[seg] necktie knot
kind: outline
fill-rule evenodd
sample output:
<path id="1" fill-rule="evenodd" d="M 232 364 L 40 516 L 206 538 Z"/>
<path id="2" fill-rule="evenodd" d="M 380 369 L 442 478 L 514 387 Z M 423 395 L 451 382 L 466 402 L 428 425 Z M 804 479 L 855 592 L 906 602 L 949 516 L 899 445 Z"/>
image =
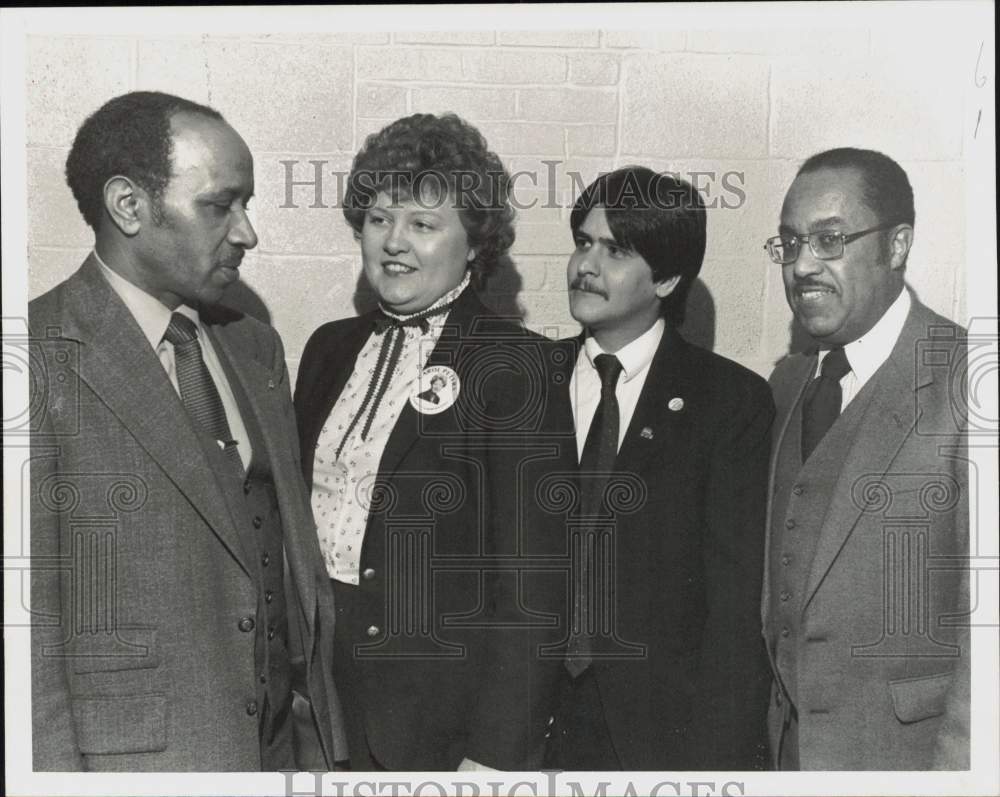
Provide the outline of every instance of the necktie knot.
<path id="1" fill-rule="evenodd" d="M 623 369 L 622 365 L 616 356 L 608 354 L 601 354 L 596 357 L 594 361 L 594 365 L 601 379 L 602 387 L 602 395 L 614 392 L 619 376 Z"/>
<path id="2" fill-rule="evenodd" d="M 824 358 L 821 368 L 821 376 L 834 380 L 839 382 L 851 369 L 846 353 L 843 347 L 839 347 L 830 350 Z"/>
<path id="3" fill-rule="evenodd" d="M 175 346 L 181 345 L 197 339 L 198 335 L 197 327 L 193 321 L 183 314 L 174 312 L 171 317 L 170 322 L 164 336 L 166 340 Z"/>

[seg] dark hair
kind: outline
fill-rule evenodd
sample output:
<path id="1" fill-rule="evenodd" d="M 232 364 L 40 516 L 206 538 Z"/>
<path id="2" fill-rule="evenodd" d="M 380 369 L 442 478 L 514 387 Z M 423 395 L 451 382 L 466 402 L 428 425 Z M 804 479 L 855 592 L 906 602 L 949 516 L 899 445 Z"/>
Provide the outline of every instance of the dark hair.
<path id="1" fill-rule="evenodd" d="M 616 242 L 638 253 L 649 264 L 656 282 L 680 276 L 677 286 L 661 303 L 661 314 L 678 326 L 684 319 L 687 294 L 702 265 L 706 244 L 706 219 L 705 206 L 699 191 L 689 183 L 669 173 L 657 173 L 643 166 L 628 166 L 600 176 L 577 199 L 570 216 L 570 226 L 575 235 L 593 207 L 604 207 L 608 226 Z"/>
<path id="2" fill-rule="evenodd" d="M 117 175 L 128 177 L 148 193 L 154 203 L 154 213 L 159 207 L 159 202 L 172 174 L 171 154 L 173 146 L 170 121 L 175 114 L 183 112 L 199 114 L 222 121 L 222 114 L 211 108 L 167 93 L 142 91 L 129 93 L 112 99 L 87 118 L 78 130 L 66 162 L 66 178 L 85 221 L 97 232 L 103 216 L 103 189 L 108 180 Z"/>
<path id="3" fill-rule="evenodd" d="M 882 153 L 871 150 L 843 147 L 820 152 L 807 159 L 799 169 L 797 175 L 814 172 L 824 169 L 855 169 L 860 173 L 863 187 L 863 201 L 876 215 L 880 223 L 893 224 L 906 224 L 913 226 L 915 219 L 913 192 L 906 173 L 898 163 Z"/>
<path id="4" fill-rule="evenodd" d="M 366 212 L 380 191 L 386 191 L 395 199 L 417 197 L 428 188 L 435 190 L 439 201 L 450 195 L 455 202 L 470 245 L 476 253 L 470 267 L 477 287 L 482 287 L 514 243 L 514 211 L 509 201 L 510 177 L 497 155 L 488 149 L 487 141 L 476 128 L 456 115 L 415 114 L 396 121 L 368 137 L 353 162 L 344 197 L 343 214 L 357 236 L 361 233 Z"/>

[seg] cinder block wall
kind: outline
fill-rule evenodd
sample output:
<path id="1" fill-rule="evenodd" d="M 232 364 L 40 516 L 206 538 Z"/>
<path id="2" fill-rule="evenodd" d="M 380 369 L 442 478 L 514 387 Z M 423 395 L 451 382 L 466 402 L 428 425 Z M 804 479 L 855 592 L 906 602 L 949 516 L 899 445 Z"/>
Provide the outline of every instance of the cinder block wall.
<path id="1" fill-rule="evenodd" d="M 61 174 L 69 146 L 80 122 L 108 98 L 131 89 L 161 89 L 214 105 L 241 132 L 255 155 L 256 191 L 252 215 L 261 243 L 245 260 L 239 300 L 280 330 L 293 371 L 309 333 L 324 320 L 355 314 L 360 264 L 358 248 L 339 211 L 337 173 L 344 174 L 366 135 L 405 113 L 455 111 L 478 126 L 514 173 L 520 212 L 514 256 L 517 272 L 493 286 L 490 299 L 503 309 L 519 305 L 529 326 L 555 336 L 576 332 L 565 298 L 565 264 L 571 247 L 567 212 L 580 188 L 599 173 L 632 162 L 697 179 L 710 203 L 708 252 L 684 329 L 691 338 L 764 374 L 796 343 L 778 272 L 761 247 L 775 231 L 782 197 L 803 157 L 830 146 L 851 145 L 881 149 L 903 163 L 914 185 L 917 205 L 916 239 L 907 278 L 922 300 L 944 315 L 965 320 L 964 139 L 974 118 L 961 87 L 973 78 L 974 53 L 958 53 L 929 30 L 924 36 L 902 35 L 894 28 L 835 30 L 828 27 L 802 30 L 633 32 L 599 30 L 174 37 L 30 37 L 28 45 L 28 257 L 32 297 L 53 286 L 76 268 L 93 243 Z"/>

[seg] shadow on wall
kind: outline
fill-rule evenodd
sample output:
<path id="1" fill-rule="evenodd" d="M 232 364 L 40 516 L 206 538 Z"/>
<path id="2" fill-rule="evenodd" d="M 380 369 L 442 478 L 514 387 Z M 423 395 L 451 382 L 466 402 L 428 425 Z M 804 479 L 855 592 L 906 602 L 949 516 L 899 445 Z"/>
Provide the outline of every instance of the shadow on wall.
<path id="1" fill-rule="evenodd" d="M 702 280 L 696 278 L 692 284 L 687 299 L 684 323 L 679 328 L 680 333 L 688 342 L 708 350 L 714 351 L 716 335 L 716 306 L 710 292 Z"/>

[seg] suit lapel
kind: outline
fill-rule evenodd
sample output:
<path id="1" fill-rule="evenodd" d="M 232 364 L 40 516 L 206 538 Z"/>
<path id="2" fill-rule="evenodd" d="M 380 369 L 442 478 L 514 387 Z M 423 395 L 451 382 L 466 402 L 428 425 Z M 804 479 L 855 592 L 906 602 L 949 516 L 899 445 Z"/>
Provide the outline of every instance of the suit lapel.
<path id="1" fill-rule="evenodd" d="M 235 525 L 214 477 L 205 478 L 212 470 L 181 401 L 156 355 L 131 314 L 105 279 L 91 255 L 77 275 L 80 289 L 67 291 L 65 336 L 80 341 L 79 376 L 118 419 L 199 513 L 230 552 L 246 570 L 246 563 Z"/>
<path id="2" fill-rule="evenodd" d="M 688 345 L 668 323 L 652 360 L 638 401 L 620 448 L 615 467 L 615 471 L 639 473 L 651 453 L 670 446 L 675 435 L 688 418 L 683 405 L 695 399 L 692 390 L 692 374 L 687 366 L 686 349 Z"/>
<path id="3" fill-rule="evenodd" d="M 804 596 L 803 612 L 857 526 L 865 507 L 854 493 L 855 482 L 862 477 L 884 477 L 919 420 L 916 410 L 915 392 L 925 385 L 916 383 L 914 365 L 918 338 L 926 334 L 918 319 L 919 307 L 915 302 L 902 332 L 890 356 L 853 401 L 868 401 L 848 454 L 844 461 L 822 525 Z"/>
<path id="4" fill-rule="evenodd" d="M 459 360 L 463 343 L 467 344 L 474 335 L 477 319 L 487 316 L 489 312 L 480 302 L 471 287 L 467 287 L 458 298 L 448 316 L 438 340 L 427 359 L 426 366 L 440 365 L 452 368 L 458 374 L 460 390 L 456 405 L 463 400 L 461 391 L 465 386 L 462 364 Z M 384 478 L 394 474 L 402 461 L 420 438 L 422 423 L 427 423 L 408 401 L 404 406 L 390 436 L 379 465 L 379 477 Z M 455 410 L 450 410 L 437 417 L 448 415 Z"/>

